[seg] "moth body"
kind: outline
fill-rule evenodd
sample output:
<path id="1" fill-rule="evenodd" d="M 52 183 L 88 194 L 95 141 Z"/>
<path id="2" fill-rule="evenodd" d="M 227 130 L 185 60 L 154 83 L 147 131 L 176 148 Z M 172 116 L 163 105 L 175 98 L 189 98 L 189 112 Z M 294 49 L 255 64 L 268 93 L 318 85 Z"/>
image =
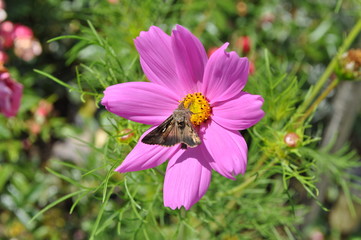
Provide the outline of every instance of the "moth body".
<path id="1" fill-rule="evenodd" d="M 154 144 L 168 147 L 173 146 L 177 144 L 181 144 L 181 148 L 194 147 L 198 146 L 201 142 L 201 141 L 190 119 L 192 115 L 191 111 L 183 106 L 181 103 L 178 108 L 173 112 L 171 116 L 167 118 L 164 122 L 143 137 L 142 142 L 148 144 Z"/>

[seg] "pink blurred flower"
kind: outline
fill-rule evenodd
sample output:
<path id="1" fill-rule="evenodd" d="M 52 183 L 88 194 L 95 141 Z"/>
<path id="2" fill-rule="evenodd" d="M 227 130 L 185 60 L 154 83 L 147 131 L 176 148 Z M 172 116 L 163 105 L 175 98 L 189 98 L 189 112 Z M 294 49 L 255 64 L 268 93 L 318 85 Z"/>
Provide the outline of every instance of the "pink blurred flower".
<path id="1" fill-rule="evenodd" d="M 7 117 L 12 117 L 16 115 L 18 111 L 19 108 L 22 95 L 23 86 L 19 83 L 12 79 L 9 73 L 5 71 L 1 72 L 0 73 L 0 113 L 4 114 Z"/>
<path id="2" fill-rule="evenodd" d="M 7 14 L 5 10 L 5 4 L 3 0 L 0 0 L 0 22 L 4 21 L 7 17 Z"/>
<path id="3" fill-rule="evenodd" d="M 13 32 L 13 35 L 14 39 L 19 38 L 33 38 L 34 36 L 33 31 L 29 27 L 19 24 L 15 24 Z"/>
<path id="4" fill-rule="evenodd" d="M 247 144 L 238 130 L 249 128 L 258 122 L 265 115 L 261 108 L 264 99 L 258 95 L 253 95 L 242 91 L 247 81 L 249 69 L 249 63 L 247 58 L 241 58 L 234 52 L 226 52 L 228 42 L 214 52 L 209 59 L 203 46 L 197 38 L 184 27 L 177 25 L 170 36 L 164 33 L 160 28 L 153 26 L 146 32 L 141 32 L 139 37 L 135 38 L 135 45 L 140 55 L 140 60 L 144 73 L 151 82 L 131 82 L 114 85 L 107 88 L 104 93 L 102 104 L 111 112 L 133 121 L 154 126 L 143 134 L 142 138 L 171 115 L 181 102 L 191 101 L 189 110 L 193 112 L 191 120 L 203 143 L 193 148 L 181 149 L 180 144 L 170 147 L 166 147 L 158 145 L 150 145 L 139 142 L 116 170 L 121 173 L 142 170 L 158 166 L 169 159 L 164 182 L 164 205 L 174 209 L 184 207 L 188 210 L 205 194 L 210 184 L 212 169 L 232 180 L 236 175 L 245 173 L 247 162 Z M 202 106 L 208 110 L 202 110 Z M 203 104 L 200 106 L 198 100 Z"/>
<path id="5" fill-rule="evenodd" d="M 9 21 L 7 21 L 0 24 L 0 43 L 2 48 L 9 48 L 13 46 L 15 55 L 22 59 L 26 61 L 30 61 L 35 57 L 41 54 L 42 48 L 38 40 L 34 38 L 33 31 L 29 27 L 19 24 L 14 24 Z"/>
<path id="6" fill-rule="evenodd" d="M 34 38 L 34 35 L 32 30 L 28 27 L 20 24 L 16 24 L 13 31 L 14 45 L 14 51 L 15 55 L 22 59 L 26 61 L 30 61 L 31 60 L 42 53 L 42 48 L 38 40 Z"/>
<path id="7" fill-rule="evenodd" d="M 16 38 L 14 42 L 14 51 L 15 55 L 22 59 L 26 61 L 30 61 L 35 57 L 41 54 L 42 52 L 42 48 L 39 42 L 39 41 L 34 38 L 29 38 L 25 37 L 27 38 Z"/>
<path id="8" fill-rule="evenodd" d="M 40 99 L 37 109 L 35 111 L 35 115 L 41 117 L 47 117 L 47 116 L 53 109 L 53 104 L 47 101 L 42 99 L 41 101 Z"/>
<path id="9" fill-rule="evenodd" d="M 5 9 L 5 4 L 4 0 L 0 0 L 0 9 Z"/>

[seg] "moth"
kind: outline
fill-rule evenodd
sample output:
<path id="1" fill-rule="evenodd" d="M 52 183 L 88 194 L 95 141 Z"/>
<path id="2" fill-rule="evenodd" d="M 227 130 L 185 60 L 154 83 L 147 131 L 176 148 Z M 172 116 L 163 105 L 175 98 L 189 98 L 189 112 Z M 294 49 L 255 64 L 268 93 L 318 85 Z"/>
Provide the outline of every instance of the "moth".
<path id="1" fill-rule="evenodd" d="M 173 146 L 180 143 L 182 149 L 186 149 L 188 147 L 194 147 L 198 146 L 201 142 L 200 138 L 197 133 L 193 124 L 190 119 L 193 113 L 188 109 L 184 107 L 183 102 L 166 120 L 153 130 L 143 137 L 142 142 L 146 144 L 166 146 L 168 147 Z"/>

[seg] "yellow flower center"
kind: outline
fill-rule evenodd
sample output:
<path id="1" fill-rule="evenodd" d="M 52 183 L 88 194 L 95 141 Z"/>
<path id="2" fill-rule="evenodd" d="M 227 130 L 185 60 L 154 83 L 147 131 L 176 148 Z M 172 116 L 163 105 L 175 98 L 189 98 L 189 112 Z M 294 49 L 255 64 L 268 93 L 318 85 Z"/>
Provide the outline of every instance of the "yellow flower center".
<path id="1" fill-rule="evenodd" d="M 211 108 L 209 103 L 203 94 L 199 92 L 195 93 L 186 95 L 181 102 L 183 103 L 184 107 L 190 110 L 192 114 L 190 119 L 193 124 L 195 125 L 199 125 L 210 117 L 211 113 Z"/>

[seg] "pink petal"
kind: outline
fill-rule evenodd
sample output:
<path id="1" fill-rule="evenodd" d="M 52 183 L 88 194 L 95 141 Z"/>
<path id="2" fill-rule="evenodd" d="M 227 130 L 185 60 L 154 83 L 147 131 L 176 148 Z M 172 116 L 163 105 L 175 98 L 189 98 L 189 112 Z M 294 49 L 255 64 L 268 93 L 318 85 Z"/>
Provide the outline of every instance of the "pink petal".
<path id="1" fill-rule="evenodd" d="M 205 194 L 209 186 L 211 178 L 211 168 L 207 162 L 199 146 L 196 148 L 189 148 L 186 150 L 179 150 L 170 160 L 168 165 L 164 182 L 164 205 L 173 209 L 180 208 L 183 206 L 188 210 Z"/>
<path id="2" fill-rule="evenodd" d="M 167 88 L 157 84 L 146 82 L 128 82 L 110 86 L 104 91 L 104 96 L 101 103 L 105 106 L 107 110 L 120 116 L 136 122 L 153 125 L 158 125 L 168 118 L 179 105 L 179 99 L 171 92 Z"/>
<path id="3" fill-rule="evenodd" d="M 206 66 L 203 81 L 203 87 L 202 91 L 207 97 L 210 101 L 210 103 L 214 103 L 220 101 L 224 101 L 232 98 L 241 92 L 245 85 L 247 81 L 249 69 L 249 63 L 247 58 L 241 58 L 234 52 L 226 52 L 225 50 L 229 44 L 225 42 L 225 44 L 212 54 Z"/>
<path id="4" fill-rule="evenodd" d="M 213 112 L 212 120 L 213 120 L 223 127 L 232 130 L 242 130 L 251 127 L 263 118 L 264 112 L 261 108 L 264 102 L 263 98 L 259 95 L 254 95 L 244 92 L 242 92 L 239 96 L 228 101 L 217 103 L 212 106 L 212 114 Z"/>
<path id="5" fill-rule="evenodd" d="M 179 25 L 177 25 L 175 30 L 173 30 L 171 38 L 172 48 L 174 53 L 178 76 L 184 85 L 184 89 L 186 90 L 185 94 L 199 91 L 199 86 L 202 82 L 204 70 L 208 59 L 206 52 L 202 44 L 190 31 L 183 27 Z"/>
<path id="6" fill-rule="evenodd" d="M 134 40 L 135 45 L 140 55 L 140 59 L 141 65 L 145 74 L 150 81 L 166 87 L 170 89 L 176 93 L 179 93 L 180 97 L 183 97 L 183 92 L 179 90 L 183 90 L 182 84 L 179 80 L 176 71 L 174 56 L 172 50 L 171 44 L 171 40 L 170 36 L 163 32 L 163 30 L 155 26 L 151 26 L 148 32 L 141 32 L 139 37 Z"/>
<path id="7" fill-rule="evenodd" d="M 204 133 L 202 138 L 205 146 L 204 150 L 208 152 L 213 159 L 210 163 L 211 167 L 216 171 L 222 175 L 228 178 L 235 180 L 235 176 L 241 173 L 243 174 L 245 172 L 247 163 L 247 153 L 248 149 L 245 141 L 241 134 L 237 131 L 232 131 L 225 129 L 216 123 L 217 122 L 211 121 L 209 125 L 204 129 L 202 129 Z"/>
<path id="8" fill-rule="evenodd" d="M 141 143 L 141 139 L 152 130 L 156 127 L 152 127 L 145 132 L 140 138 L 137 144 L 133 149 L 127 156 L 119 167 L 114 170 L 122 173 L 127 172 L 138 171 L 147 169 L 155 167 L 161 164 L 173 156 L 179 149 L 179 145 L 171 147 L 165 147 L 157 145 L 152 145 Z"/>

